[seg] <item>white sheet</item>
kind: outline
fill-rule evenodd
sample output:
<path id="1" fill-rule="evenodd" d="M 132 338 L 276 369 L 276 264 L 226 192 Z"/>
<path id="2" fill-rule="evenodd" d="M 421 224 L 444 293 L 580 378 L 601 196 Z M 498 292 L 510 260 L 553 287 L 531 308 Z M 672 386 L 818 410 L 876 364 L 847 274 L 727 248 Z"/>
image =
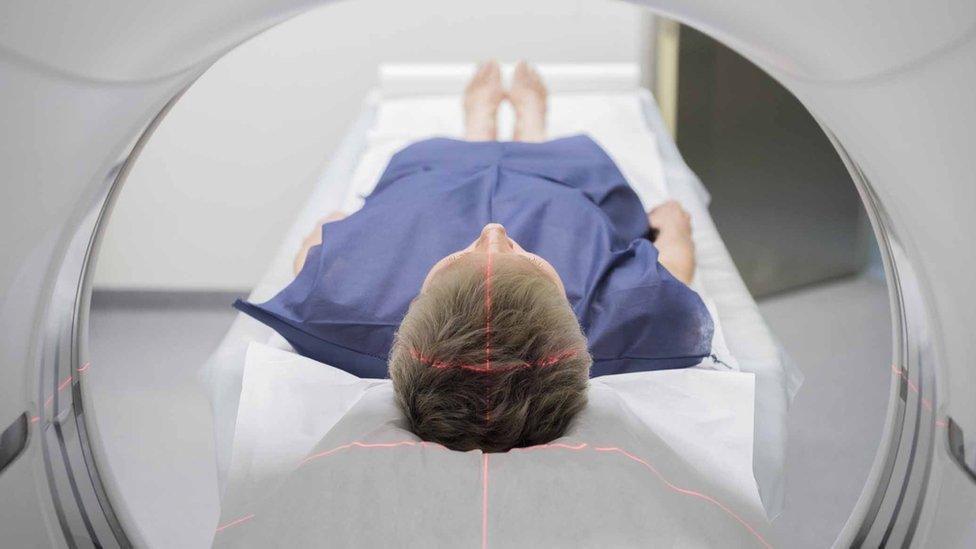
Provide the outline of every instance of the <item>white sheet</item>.
<path id="1" fill-rule="evenodd" d="M 248 346 L 245 362 L 244 376 L 229 475 L 229 489 L 225 497 L 224 509 L 232 508 L 231 500 L 255 501 L 276 485 L 282 473 L 290 472 L 359 399 L 368 387 L 385 382 L 362 379 L 336 368 L 321 364 L 291 352 L 252 341 Z"/>
<path id="2" fill-rule="evenodd" d="M 492 454 L 488 464 L 480 452 L 459 453 L 424 444 L 402 427 L 389 381 L 364 380 L 287 351 L 252 342 L 248 350 L 229 485 L 215 542 L 216 546 L 303 546 L 326 539 L 334 546 L 408 545 L 418 547 L 456 546 L 463 540 L 488 536 L 496 546 L 552 544 L 557 540 L 586 545 L 585 539 L 608 547 L 653 541 L 678 546 L 754 546 L 763 544 L 750 528 L 765 528 L 764 513 L 752 473 L 753 375 L 748 373 L 681 370 L 612 376 L 591 381 L 590 404 L 564 437 L 543 448 Z M 487 506 L 496 509 L 489 524 L 476 519 Z M 491 469 L 491 486 L 480 478 L 486 466 Z M 529 523 L 519 508 L 533 510 Z"/>
<path id="3" fill-rule="evenodd" d="M 553 97 L 550 121 L 554 136 L 585 129 L 605 147 L 637 189 L 645 204 L 654 204 L 662 187 L 692 212 L 698 263 L 696 283 L 703 291 L 725 333 L 727 345 L 744 371 L 756 373 L 754 471 L 769 517 L 777 515 L 782 503 L 782 471 L 785 448 L 785 423 L 788 404 L 803 378 L 784 361 L 707 213 L 707 193 L 683 161 L 667 133 L 649 93 L 641 90 L 630 93 L 565 95 Z M 268 299 L 291 280 L 290 266 L 295 249 L 317 219 L 332 209 L 353 209 L 391 153 L 412 136 L 400 135 L 396 119 L 410 115 L 391 101 L 383 102 L 377 92 L 368 97 L 364 111 L 332 159 L 305 210 L 300 213 L 265 276 L 249 297 L 256 302 Z M 274 345 L 285 347 L 270 329 L 241 314 L 204 370 L 212 389 L 219 479 L 225 489 L 247 348 L 250 341 L 267 341 Z M 437 128 L 434 133 L 449 134 L 458 132 L 456 103 L 440 97 L 421 99 L 443 107 L 443 114 L 431 113 Z M 394 131 L 377 131 L 390 125 Z"/>

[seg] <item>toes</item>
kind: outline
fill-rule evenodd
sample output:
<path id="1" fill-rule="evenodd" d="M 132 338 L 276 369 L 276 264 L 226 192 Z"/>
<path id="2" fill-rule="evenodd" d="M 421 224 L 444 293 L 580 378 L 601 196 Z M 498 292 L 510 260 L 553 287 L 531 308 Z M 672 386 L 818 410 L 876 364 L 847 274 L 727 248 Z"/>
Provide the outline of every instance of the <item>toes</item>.
<path id="1" fill-rule="evenodd" d="M 501 72 L 499 63 L 495 60 L 492 60 L 487 63 L 486 70 L 486 75 L 489 80 L 500 83 L 501 79 Z"/>
<path id="2" fill-rule="evenodd" d="M 488 71 L 490 67 L 490 61 L 488 62 L 483 62 L 479 63 L 472 77 L 472 80 L 481 80 Z"/>
<path id="3" fill-rule="evenodd" d="M 520 84 L 524 82 L 526 78 L 527 74 L 528 66 L 524 60 L 520 60 L 516 65 L 513 74 L 513 82 Z"/>
<path id="4" fill-rule="evenodd" d="M 541 77 L 535 67 L 530 64 L 525 60 L 520 60 L 516 65 L 513 77 L 519 84 L 529 87 L 540 87 L 542 82 Z"/>
<path id="5" fill-rule="evenodd" d="M 535 66 L 526 63 L 525 68 L 525 72 L 528 78 L 534 83 L 541 83 L 541 76 Z"/>

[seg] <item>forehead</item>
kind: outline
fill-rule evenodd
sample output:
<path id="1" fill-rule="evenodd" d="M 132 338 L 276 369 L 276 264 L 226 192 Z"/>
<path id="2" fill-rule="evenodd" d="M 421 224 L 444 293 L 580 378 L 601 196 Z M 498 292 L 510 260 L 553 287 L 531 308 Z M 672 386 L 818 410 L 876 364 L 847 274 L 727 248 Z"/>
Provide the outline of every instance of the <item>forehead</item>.
<path id="1" fill-rule="evenodd" d="M 432 275 L 431 281 L 436 280 L 446 273 L 453 273 L 460 274 L 480 271 L 487 276 L 489 271 L 496 272 L 501 269 L 506 271 L 517 270 L 529 273 L 545 276 L 545 272 L 531 260 L 525 256 L 514 254 L 504 254 L 481 252 L 469 252 L 448 263 Z"/>

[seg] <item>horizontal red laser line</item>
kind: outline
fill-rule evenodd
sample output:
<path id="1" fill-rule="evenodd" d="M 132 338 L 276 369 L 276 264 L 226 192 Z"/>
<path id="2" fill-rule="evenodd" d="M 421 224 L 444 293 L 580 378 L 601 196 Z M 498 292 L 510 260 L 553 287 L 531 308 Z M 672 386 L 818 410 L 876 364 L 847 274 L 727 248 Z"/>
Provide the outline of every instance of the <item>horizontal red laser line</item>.
<path id="1" fill-rule="evenodd" d="M 892 370 L 895 375 L 906 380 L 909 389 L 918 394 L 922 405 L 927 411 L 933 411 L 933 407 L 931 401 L 920 394 L 917 385 L 907 378 L 907 374 L 895 365 L 891 364 Z M 948 422 L 944 420 L 936 420 L 934 425 L 938 428 L 945 428 L 948 426 Z"/>
<path id="2" fill-rule="evenodd" d="M 332 449 L 308 456 L 299 463 L 300 467 L 311 461 L 331 455 L 341 451 L 353 448 L 380 449 L 387 449 L 408 446 L 408 447 L 417 446 L 428 448 L 442 449 L 446 450 L 447 448 L 440 445 L 423 441 L 401 441 L 385 443 L 367 443 L 356 441 L 351 443 L 339 446 Z"/>
<path id="3" fill-rule="evenodd" d="M 537 367 L 547 367 L 555 364 L 562 360 L 570 358 L 576 355 L 579 352 L 575 350 L 570 350 L 555 354 L 536 361 L 527 361 L 523 363 L 499 368 L 497 364 L 493 369 L 488 363 L 482 364 L 453 363 L 448 361 L 437 360 L 422 354 L 414 349 L 410 349 L 410 353 L 415 359 L 432 367 L 440 369 L 453 368 L 482 372 L 502 372 L 520 368 Z"/>
<path id="4" fill-rule="evenodd" d="M 896 366 L 897 365 L 892 364 L 892 370 L 895 375 L 905 380 L 909 389 L 913 392 L 919 395 L 920 401 L 923 407 L 928 411 L 932 411 L 933 407 L 931 402 L 928 398 L 921 396 L 920 392 L 917 385 L 912 380 L 908 378 L 906 373 Z"/>
<path id="5" fill-rule="evenodd" d="M 580 451 L 587 449 L 602 453 L 616 453 L 640 464 L 650 471 L 669 489 L 677 493 L 702 500 L 714 505 L 741 525 L 766 548 L 773 548 L 758 531 L 739 515 L 718 500 L 706 494 L 678 486 L 669 481 L 660 471 L 649 462 L 627 451 L 617 447 L 593 447 L 584 442 L 576 444 L 553 443 L 513 449 L 519 451 L 557 450 Z M 367 443 L 356 441 L 305 458 L 299 465 L 303 465 L 312 460 L 333 455 L 343 450 L 357 448 L 433 447 L 447 450 L 442 445 L 413 441 L 404 441 L 385 443 Z M 482 465 L 482 549 L 487 547 L 488 487 L 488 454 L 483 454 Z M 253 513 L 217 528 L 217 532 L 229 527 L 239 524 L 254 517 Z"/>
<path id="6" fill-rule="evenodd" d="M 59 383 L 56 393 L 62 391 L 74 380 L 74 375 L 69 375 Z M 80 374 L 83 374 L 87 372 L 91 366 L 91 362 L 87 362 L 75 370 Z M 55 395 L 53 394 L 46 398 L 43 407 L 45 408 L 52 405 Z M 32 416 L 30 419 L 31 423 L 35 423 L 41 420 L 39 416 Z"/>
<path id="7" fill-rule="evenodd" d="M 299 463 L 300 467 L 311 461 L 332 455 L 341 451 L 353 448 L 382 449 L 387 449 L 406 446 L 411 447 L 419 446 L 424 448 L 447 449 L 443 446 L 425 441 L 399 441 L 387 443 L 367 443 L 359 441 L 354 442 L 336 447 L 332 449 L 308 456 Z M 219 532 L 226 528 L 234 526 L 254 517 L 253 513 L 217 528 L 215 532 Z"/>
<path id="8" fill-rule="evenodd" d="M 73 375 L 69 375 L 66 379 L 62 381 L 60 385 L 58 387 L 58 391 L 62 390 L 70 384 L 73 379 Z"/>
<path id="9" fill-rule="evenodd" d="M 759 532 L 754 529 L 749 523 L 736 513 L 719 501 L 706 494 L 677 486 L 672 483 L 668 480 L 652 465 L 648 462 L 626 451 L 616 447 L 596 447 L 592 450 L 599 452 L 614 452 L 624 456 L 642 465 L 655 474 L 662 483 L 668 488 L 677 493 L 701 499 L 714 505 L 733 518 L 743 526 L 765 547 L 772 549 L 772 547 Z"/>
<path id="10" fill-rule="evenodd" d="M 62 381 L 61 381 L 57 388 L 57 392 L 62 391 L 73 380 L 73 376 L 70 375 Z M 44 407 L 50 406 L 53 402 L 54 394 L 52 394 L 45 400 Z"/>
<path id="11" fill-rule="evenodd" d="M 587 443 L 581 443 L 577 445 L 572 445 L 564 443 L 551 443 L 549 444 L 545 444 L 513 449 L 513 451 L 517 451 L 522 452 L 539 450 L 554 449 L 581 450 L 588 447 Z"/>
<path id="12" fill-rule="evenodd" d="M 576 356 L 577 352 L 576 350 L 568 350 L 561 353 L 558 353 L 533 363 L 537 366 L 541 367 L 545 367 L 550 366 L 557 363 L 562 360 L 570 358 Z"/>
<path id="13" fill-rule="evenodd" d="M 252 513 L 242 517 L 225 524 L 216 528 L 215 533 L 219 533 L 225 529 L 238 525 L 252 519 L 255 515 Z"/>

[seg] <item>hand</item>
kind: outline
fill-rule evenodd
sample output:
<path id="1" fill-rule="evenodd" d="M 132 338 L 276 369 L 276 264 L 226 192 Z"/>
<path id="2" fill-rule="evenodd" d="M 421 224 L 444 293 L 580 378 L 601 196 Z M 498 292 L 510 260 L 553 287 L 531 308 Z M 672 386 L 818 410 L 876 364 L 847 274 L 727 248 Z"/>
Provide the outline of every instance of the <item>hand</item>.
<path id="1" fill-rule="evenodd" d="M 650 226 L 658 230 L 663 233 L 669 233 L 673 235 L 691 236 L 691 218 L 687 211 L 685 211 L 677 201 L 670 200 L 652 209 L 647 215 Z"/>
<path id="2" fill-rule="evenodd" d="M 651 226 L 659 231 L 657 237 L 654 241 L 654 245 L 658 250 L 658 261 L 676 278 L 686 284 L 690 284 L 696 268 L 694 243 L 692 237 L 690 216 L 677 202 L 672 200 L 660 205 L 648 212 L 648 221 Z"/>
<path id="3" fill-rule="evenodd" d="M 303 249 L 305 252 L 309 248 L 322 243 L 322 226 L 327 223 L 340 220 L 346 218 L 346 213 L 339 211 L 333 211 L 325 217 L 319 219 L 315 225 L 315 227 L 306 237 L 303 241 Z"/>

